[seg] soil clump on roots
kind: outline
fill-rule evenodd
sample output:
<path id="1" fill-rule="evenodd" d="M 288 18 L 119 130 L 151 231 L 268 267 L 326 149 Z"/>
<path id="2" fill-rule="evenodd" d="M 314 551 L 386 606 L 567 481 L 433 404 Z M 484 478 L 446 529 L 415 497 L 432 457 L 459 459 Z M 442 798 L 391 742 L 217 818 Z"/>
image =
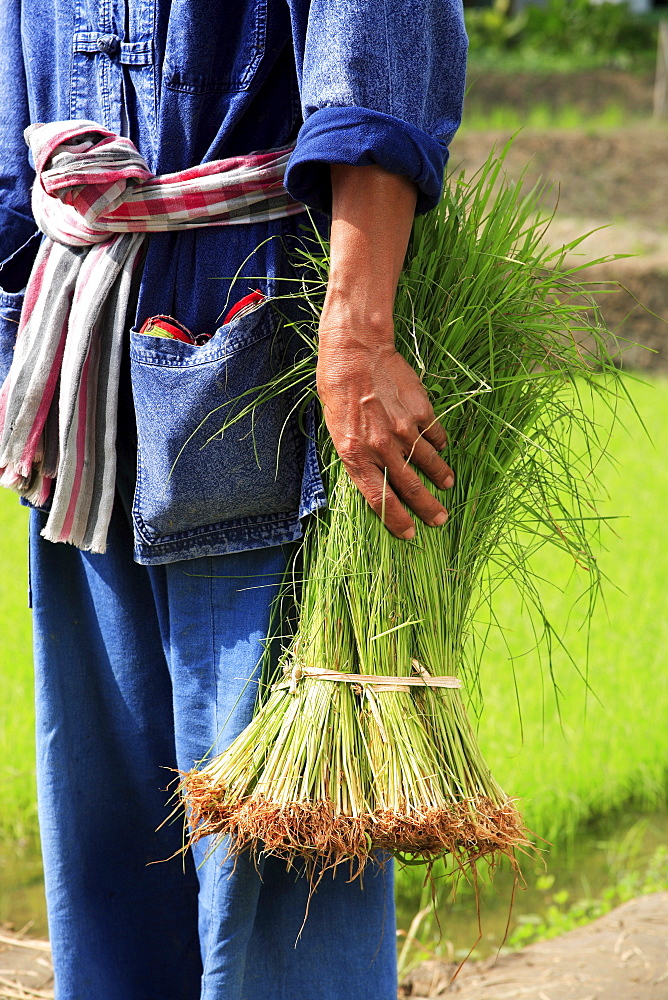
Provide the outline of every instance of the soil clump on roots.
<path id="1" fill-rule="evenodd" d="M 350 864 L 355 876 L 360 875 L 370 857 L 370 850 L 410 855 L 412 859 L 429 863 L 445 854 L 451 855 L 457 867 L 462 868 L 488 856 L 507 855 L 514 864 L 514 853 L 521 844 L 530 847 L 520 816 L 511 801 L 499 806 L 486 798 L 453 804 L 449 809 L 410 814 L 389 809 L 352 816 L 336 814 L 330 804 L 323 802 L 278 804 L 259 796 L 233 804 L 212 802 L 212 791 L 208 782 L 192 774 L 187 782 L 193 841 L 211 835 L 222 839 L 229 836 L 227 845 L 230 856 L 246 850 L 291 859 L 300 856 L 327 869 L 343 863 Z"/>

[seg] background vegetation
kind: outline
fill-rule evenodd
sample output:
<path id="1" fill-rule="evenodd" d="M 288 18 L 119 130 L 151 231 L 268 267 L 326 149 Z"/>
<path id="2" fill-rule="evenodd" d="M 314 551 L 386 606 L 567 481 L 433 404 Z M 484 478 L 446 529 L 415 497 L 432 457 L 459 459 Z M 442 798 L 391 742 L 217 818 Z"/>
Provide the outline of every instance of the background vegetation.
<path id="1" fill-rule="evenodd" d="M 511 0 L 493 0 L 489 6 L 469 6 L 464 13 L 470 41 L 468 76 L 463 130 L 528 127 L 534 129 L 547 127 L 601 129 L 618 128 L 651 116 L 659 14 L 640 15 L 631 11 L 626 3 L 592 3 L 588 0 L 548 0 L 543 4 L 530 5 L 513 14 Z"/>
<path id="2" fill-rule="evenodd" d="M 659 458 L 668 448 L 668 382 L 661 380 L 648 383 L 629 381 L 631 395 L 646 423 L 649 438 L 629 409 L 621 406 L 620 417 L 607 446 L 608 462 L 598 470 L 607 495 L 598 504 L 599 511 L 610 519 L 599 561 L 608 580 L 590 632 L 579 628 L 584 609 L 578 609 L 578 572 L 547 552 L 538 558 L 538 570 L 543 578 L 551 617 L 568 648 L 553 650 L 553 677 L 539 664 L 518 598 L 511 592 L 502 592 L 499 602 L 505 636 L 492 633 L 483 668 L 484 707 L 480 723 L 482 746 L 502 785 L 524 799 L 528 823 L 541 837 L 562 842 L 584 822 L 631 803 L 648 810 L 665 805 L 668 746 L 668 676 L 664 666 L 668 641 L 668 616 L 662 613 L 668 586 L 668 556 L 660 542 L 664 528 L 656 521 L 662 498 L 668 488 L 668 470 Z M 510 662 L 504 640 L 516 657 Z"/>
<path id="3" fill-rule="evenodd" d="M 13 842 L 20 842 L 34 838 L 36 830 L 33 724 L 34 717 L 31 648 L 31 621 L 28 607 L 27 554 L 28 550 L 27 533 L 28 513 L 7 490 L 0 490 L 0 775 L 0 788 L 2 792 L 0 811 L 0 837 Z"/>
<path id="4" fill-rule="evenodd" d="M 465 17 L 473 63 L 487 63 L 498 68 L 500 63 L 515 68 L 519 66 L 568 70 L 601 66 L 619 69 L 641 70 L 652 66 L 656 47 L 658 16 L 635 14 L 626 3 L 591 3 L 587 0 L 549 0 L 544 4 L 527 6 L 519 13 L 511 13 L 511 0 L 493 0 L 490 6 L 467 6 Z"/>

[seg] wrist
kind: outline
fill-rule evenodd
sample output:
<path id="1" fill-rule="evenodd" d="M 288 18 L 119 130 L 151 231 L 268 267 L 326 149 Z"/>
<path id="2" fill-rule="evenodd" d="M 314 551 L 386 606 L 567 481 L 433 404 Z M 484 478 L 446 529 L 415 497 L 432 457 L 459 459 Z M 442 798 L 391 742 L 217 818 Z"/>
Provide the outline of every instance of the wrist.
<path id="1" fill-rule="evenodd" d="M 319 331 L 319 357 L 337 355 L 352 358 L 358 356 L 370 359 L 395 353 L 394 331 L 392 327 L 376 327 L 357 323 L 353 324 L 333 325 L 321 323 Z"/>
<path id="2" fill-rule="evenodd" d="M 393 340 L 371 341 L 351 330 L 326 329 L 320 332 L 316 376 L 319 394 L 345 386 L 347 391 L 373 377 L 375 372 L 384 370 L 396 351 Z"/>
<path id="3" fill-rule="evenodd" d="M 369 255 L 361 249 L 345 267 L 331 268 L 328 280 L 323 315 L 359 317 L 361 320 L 378 324 L 390 324 L 392 320 L 398 277 L 379 264 L 371 268 L 369 264 Z"/>
<path id="4" fill-rule="evenodd" d="M 321 346 L 332 344 L 341 347 L 358 348 L 363 351 L 375 348 L 394 349 L 394 329 L 392 300 L 385 304 L 373 300 L 372 296 L 358 298 L 347 291 L 329 288 L 319 323 L 319 337 Z"/>

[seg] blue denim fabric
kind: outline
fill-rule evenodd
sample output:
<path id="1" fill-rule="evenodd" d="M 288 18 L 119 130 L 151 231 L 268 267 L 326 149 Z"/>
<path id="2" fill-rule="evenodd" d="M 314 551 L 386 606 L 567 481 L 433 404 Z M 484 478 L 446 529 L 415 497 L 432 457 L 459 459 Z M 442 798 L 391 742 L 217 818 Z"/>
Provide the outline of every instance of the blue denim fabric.
<path id="1" fill-rule="evenodd" d="M 464 85 L 465 38 L 460 0 L 199 0 L 3 0 L 0 11 L 3 58 L 0 64 L 0 261 L 10 257 L 34 231 L 29 196 L 32 173 L 21 132 L 31 122 L 87 117 L 131 137 L 156 173 L 175 171 L 199 162 L 298 141 L 286 180 L 294 196 L 325 212 L 331 199 L 327 163 L 378 164 L 412 178 L 418 186 L 420 211 L 437 200 L 449 141 L 459 121 Z M 288 479 L 271 502 L 265 488 L 257 490 L 255 510 L 246 503 L 250 490 L 235 482 L 220 506 L 202 502 L 193 513 L 191 472 L 208 453 L 176 464 L 166 487 L 162 477 L 184 435 L 176 410 L 169 422 L 173 437 L 148 430 L 147 369 L 137 362 L 132 367 L 140 433 L 139 467 L 143 492 L 135 525 L 137 559 L 150 563 L 283 543 L 296 536 L 299 518 L 323 501 L 312 443 L 291 435 L 292 455 L 286 444 L 283 467 Z M 195 331 L 216 331 L 224 309 L 263 281 L 289 279 L 292 272 L 283 246 L 299 233 L 304 220 L 294 219 L 150 237 L 135 317 L 136 329 L 152 314 L 171 314 Z M 7 366 L 14 328 L 3 323 L 20 304 L 22 264 L 12 259 L 0 273 L 0 291 L 11 295 L 0 302 L 0 366 Z M 172 347 L 155 345 L 159 364 L 176 405 L 192 394 L 198 363 L 171 365 Z M 204 414 L 222 404 L 217 381 L 202 379 L 196 412 Z M 230 464 L 246 471 L 254 465 L 252 437 L 239 437 Z M 245 494 L 237 513 L 233 498 Z M 268 440 L 276 440 L 277 427 L 268 430 Z M 304 484 L 300 494 L 293 487 L 298 478 Z"/>
<path id="2" fill-rule="evenodd" d="M 295 198 L 328 212 L 332 201 L 328 170 L 322 168 L 333 161 L 352 164 L 377 163 L 390 171 L 409 176 L 418 186 L 418 212 L 432 208 L 439 200 L 448 146 L 460 122 L 467 46 L 461 6 L 451 0 L 423 0 L 419 3 L 402 0 L 378 0 L 372 4 L 353 0 L 311 0 L 301 80 L 301 94 L 305 122 L 287 173 L 287 183 Z"/>
<path id="3" fill-rule="evenodd" d="M 0 290 L 0 384 L 4 379 L 11 364 L 22 303 L 22 294 L 11 293 Z"/>
<path id="4" fill-rule="evenodd" d="M 259 875 L 245 860 L 233 871 L 201 856 L 151 865 L 181 847 L 180 824 L 162 826 L 171 767 L 188 768 L 212 746 L 230 739 L 249 721 L 254 701 L 253 676 L 268 626 L 271 584 L 285 564 L 284 544 L 299 533 L 299 518 L 323 501 L 311 433 L 300 437 L 283 400 L 258 411 L 255 429 L 239 423 L 202 448 L 208 413 L 264 379 L 280 358 L 289 362 L 293 349 L 270 304 L 222 329 L 220 315 L 251 289 L 284 293 L 293 276 L 286 250 L 298 236 L 303 219 L 150 236 L 134 320 L 135 331 L 149 315 L 170 313 L 194 331 L 215 333 L 208 347 L 200 348 L 129 334 L 119 404 L 117 504 L 104 557 L 41 540 L 42 512 L 32 512 L 31 572 L 35 619 L 39 807 L 58 1000 L 395 1000 L 396 988 L 392 869 L 370 871 L 362 884 L 324 878 L 295 951 L 308 897 L 308 882 L 270 861 Z M 9 364 L 22 289 L 36 247 L 29 192 L 33 176 L 22 135 L 28 123 L 86 117 L 131 137 L 156 174 L 298 140 L 287 180 L 293 194 L 319 210 L 330 204 L 328 162 L 377 163 L 416 181 L 423 210 L 437 198 L 448 143 L 462 108 L 465 45 L 459 0 L 100 0 L 2 0 L 0 10 L 0 270 L 0 371 Z"/>
<path id="5" fill-rule="evenodd" d="M 161 825 L 170 813 L 168 785 L 174 781 L 173 768 L 188 769 L 212 748 L 221 749 L 247 724 L 253 711 L 258 663 L 269 622 L 268 600 L 285 566 L 287 551 L 279 547 L 145 568 L 133 562 L 130 515 L 118 504 L 111 523 L 109 551 L 102 557 L 44 541 L 39 534 L 46 516 L 32 511 L 31 570 L 36 643 L 37 755 L 40 818 L 51 941 L 54 955 L 55 1000 L 397 1000 L 392 865 L 368 870 L 362 882 L 349 883 L 347 870 L 322 878 L 300 937 L 309 895 L 308 880 L 275 859 L 266 860 L 258 873 L 248 857 L 221 866 L 222 854 L 205 859 L 206 842 L 182 859 L 182 821 Z"/>
<path id="6" fill-rule="evenodd" d="M 233 524 L 230 552 L 264 545 L 268 533 L 292 541 L 301 535 L 300 518 L 325 499 L 315 465 L 305 465 L 306 440 L 300 429 L 300 418 L 294 393 L 286 392 L 256 408 L 254 412 L 216 434 L 218 428 L 252 400 L 249 391 L 270 381 L 294 352 L 277 309 L 266 302 L 248 314 L 219 328 L 206 346 L 198 347 L 132 332 L 130 350 L 138 445 L 137 477 L 133 509 L 137 561 L 144 563 L 169 562 L 196 546 L 199 555 L 220 553 Z M 315 462 L 310 438 L 308 462 Z M 219 409 L 211 413 L 214 398 Z"/>

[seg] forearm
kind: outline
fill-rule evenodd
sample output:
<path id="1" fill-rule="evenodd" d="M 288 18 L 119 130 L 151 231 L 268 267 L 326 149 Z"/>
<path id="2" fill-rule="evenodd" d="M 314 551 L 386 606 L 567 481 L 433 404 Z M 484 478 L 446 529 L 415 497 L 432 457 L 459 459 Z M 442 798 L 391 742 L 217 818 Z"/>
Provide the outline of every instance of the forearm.
<path id="1" fill-rule="evenodd" d="M 421 469 L 441 490 L 453 485 L 453 472 L 437 453 L 446 445 L 446 437 L 417 374 L 395 348 L 393 318 L 394 299 L 414 216 L 416 193 L 411 181 L 375 166 L 338 166 L 332 166 L 333 207 L 330 278 L 320 326 L 317 384 L 325 418 L 333 443 L 353 481 L 393 534 L 409 540 L 416 533 L 413 521 L 399 500 L 403 500 L 425 523 L 436 526 L 444 522 L 448 514 L 439 500 L 424 486 L 411 465 Z"/>
<path id="2" fill-rule="evenodd" d="M 407 178 L 392 174 L 376 166 L 352 167 L 336 163 L 332 168 L 333 208 L 332 212 L 330 277 L 321 323 L 321 346 L 327 349 L 335 342 L 352 347 L 356 338 L 362 338 L 365 345 L 394 345 L 394 335 L 392 317 L 395 294 L 410 234 L 416 204 L 416 188 Z"/>

